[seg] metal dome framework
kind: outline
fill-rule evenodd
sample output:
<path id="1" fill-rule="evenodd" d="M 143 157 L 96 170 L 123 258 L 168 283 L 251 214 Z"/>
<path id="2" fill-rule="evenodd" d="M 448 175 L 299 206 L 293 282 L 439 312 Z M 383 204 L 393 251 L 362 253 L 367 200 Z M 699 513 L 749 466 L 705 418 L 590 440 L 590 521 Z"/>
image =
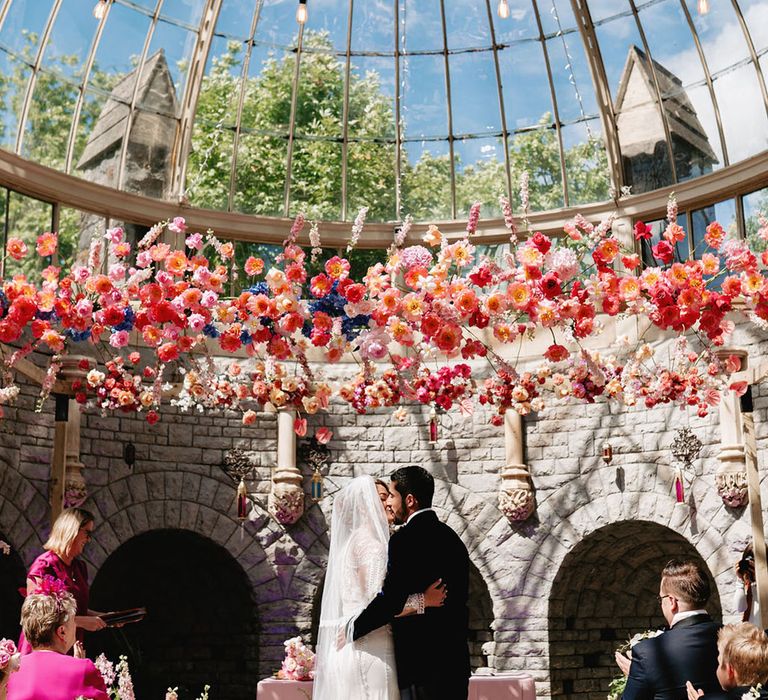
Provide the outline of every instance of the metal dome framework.
<path id="1" fill-rule="evenodd" d="M 390 220 L 401 220 L 408 210 L 401 186 L 408 156 L 431 150 L 445 154 L 450 165 L 448 218 L 457 219 L 467 208 L 457 200 L 457 180 L 461 174 L 463 155 L 500 145 L 503 180 L 497 187 L 513 200 L 517 187 L 510 164 L 517 136 L 539 130 L 555 133 L 559 157 L 558 187 L 563 208 L 586 204 L 573 194 L 574 163 L 569 162 L 568 144 L 602 133 L 613 196 L 631 183 L 634 194 L 676 185 L 764 150 L 768 144 L 768 93 L 762 68 L 768 60 L 768 35 L 753 18 L 768 15 L 768 1 L 738 0 L 714 4 L 710 16 L 700 16 L 691 0 L 627 0 L 621 5 L 603 0 L 517 0 L 511 3 L 511 17 L 500 20 L 490 0 L 434 1 L 420 15 L 413 0 L 394 0 L 376 4 L 383 14 L 376 15 L 368 3 L 346 0 L 309 7 L 308 24 L 295 24 L 293 0 L 255 0 L 247 4 L 212 0 L 108 0 L 101 20 L 90 18 L 93 0 L 48 0 L 31 11 L 28 0 L 2 0 L 0 7 L 0 58 L 22 71 L 26 81 L 14 115 L 6 117 L 5 149 L 29 158 L 26 142 L 36 127 L 36 86 L 52 74 L 72 87 L 71 121 L 63 159 L 49 164 L 68 174 L 76 173 L 84 107 L 92 101 L 118 101 L 125 117 L 109 127 L 122 132 L 110 186 L 125 190 L 131 131 L 138 121 L 153 113 L 172 125 L 168 178 L 162 199 L 184 201 L 194 174 L 189 171 L 198 100 L 216 52 L 228 42 L 239 42 L 242 53 L 233 120 L 216 125 L 232 144 L 225 211 L 236 211 L 233 201 L 238 187 L 238 145 L 249 133 L 243 121 L 244 84 L 262 65 L 265 51 L 293 61 L 289 119 L 284 132 L 272 135 L 285 144 L 285 174 L 282 201 L 275 215 L 287 217 L 296 210 L 292 166 L 299 145 L 318 139 L 338 147 L 341 166 L 339 221 L 349 220 L 350 150 L 364 140 L 392 148 L 396 203 Z M 327 31 L 344 75 L 340 133 L 323 137 L 297 131 L 297 102 L 302 86 L 302 62 L 316 50 L 305 39 L 309 30 Z M 360 139 L 349 129 L 350 88 L 355 72 L 366 65 L 391 66 L 383 82 L 392 81 L 392 134 Z M 129 89 L 118 97 L 92 84 L 95 65 L 113 52 L 127 53 L 114 39 L 126 17 L 144 29 L 141 46 L 131 46 L 134 77 Z M 143 93 L 157 48 L 166 50 L 176 37 L 184 47 L 169 68 L 181 85 L 170 114 L 147 103 Z M 405 74 L 414 75 L 431 65 L 444 81 L 434 89 L 446 102 L 435 107 L 434 123 L 446 124 L 440 134 L 424 119 L 425 105 L 414 102 Z M 665 69 L 649 25 L 661 18 L 676 20 L 677 53 L 689 53 L 683 78 Z M 66 76 L 47 62 L 75 25 L 82 39 L 92 32 L 80 64 Z M 536 123 L 534 110 L 519 117 L 517 102 L 544 75 L 538 90 L 547 96 L 551 120 L 546 124 Z M 475 109 L 484 116 L 469 116 L 462 91 L 483 74 L 493 86 L 493 101 Z M 533 81 L 514 86 L 512 62 L 541 57 Z M 733 112 L 750 111 L 754 124 L 748 145 L 737 146 Z M 655 121 L 654 151 L 630 141 L 639 120 Z M 664 172 L 642 180 L 633 170 L 638 148 Z M 738 29 L 739 50 L 715 47 L 725 25 Z M 735 81 L 744 87 L 745 105 L 725 104 L 726 88 Z M 22 51 L 12 38 L 22 29 L 35 51 Z M 690 171 L 690 144 L 696 142 L 699 165 Z M 390 29 L 370 29 L 384 17 L 391 21 Z M 372 48 L 361 49 L 359 36 L 371 39 Z M 623 51 L 635 54 L 634 73 Z M 420 44 L 410 37 L 421 28 Z M 281 17 L 291 25 L 279 29 Z"/>

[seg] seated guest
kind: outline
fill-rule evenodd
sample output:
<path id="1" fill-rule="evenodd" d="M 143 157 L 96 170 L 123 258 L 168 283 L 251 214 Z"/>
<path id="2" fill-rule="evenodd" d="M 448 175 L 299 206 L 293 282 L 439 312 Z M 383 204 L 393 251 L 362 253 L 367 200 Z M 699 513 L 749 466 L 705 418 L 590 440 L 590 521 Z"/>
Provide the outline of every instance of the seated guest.
<path id="1" fill-rule="evenodd" d="M 718 637 L 718 663 L 717 676 L 723 691 L 719 693 L 707 693 L 688 682 L 688 700 L 696 700 L 703 695 L 706 699 L 721 700 L 742 700 L 742 698 L 768 699 L 768 636 L 752 624 L 743 622 L 724 626 L 720 631 Z"/>
<path id="2" fill-rule="evenodd" d="M 699 565 L 692 561 L 672 560 L 663 568 L 658 599 L 670 629 L 659 636 L 641 641 L 632 648 L 631 660 L 617 652 L 616 657 L 617 664 L 628 677 L 622 700 L 687 700 L 686 681 L 691 680 L 696 688 L 702 688 L 706 693 L 719 690 L 717 675 L 717 634 L 720 626 L 713 622 L 704 608 L 710 594 L 709 581 Z"/>
<path id="3" fill-rule="evenodd" d="M 22 606 L 21 621 L 23 632 L 33 651 L 22 657 L 19 670 L 9 678 L 7 700 L 71 700 L 82 697 L 92 700 L 109 700 L 103 678 L 91 660 L 71 657 L 67 655 L 76 640 L 76 604 L 74 598 L 62 588 L 56 588 L 56 581 L 50 579 L 41 586 L 36 593 L 27 596 Z"/>
<path id="4" fill-rule="evenodd" d="M 0 700 L 6 700 L 7 685 L 9 677 L 18 667 L 19 663 L 19 655 L 13 641 L 6 639 L 0 639 Z"/>

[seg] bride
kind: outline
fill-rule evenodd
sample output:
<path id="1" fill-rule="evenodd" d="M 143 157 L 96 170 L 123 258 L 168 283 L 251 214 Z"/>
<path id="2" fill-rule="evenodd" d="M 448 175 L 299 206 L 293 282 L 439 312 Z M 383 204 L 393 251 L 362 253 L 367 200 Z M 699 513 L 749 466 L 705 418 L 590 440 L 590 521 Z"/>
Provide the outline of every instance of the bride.
<path id="1" fill-rule="evenodd" d="M 373 477 L 362 476 L 354 479 L 336 496 L 333 507 L 328 565 L 322 600 L 313 695 L 313 700 L 399 700 L 392 633 L 388 624 L 353 642 L 349 642 L 337 650 L 337 637 L 340 629 L 364 609 L 380 590 L 386 572 L 389 529 L 386 512 Z M 427 591 L 409 596 L 401 615 L 423 613 L 425 607 L 442 606 L 446 592 L 437 580 Z"/>

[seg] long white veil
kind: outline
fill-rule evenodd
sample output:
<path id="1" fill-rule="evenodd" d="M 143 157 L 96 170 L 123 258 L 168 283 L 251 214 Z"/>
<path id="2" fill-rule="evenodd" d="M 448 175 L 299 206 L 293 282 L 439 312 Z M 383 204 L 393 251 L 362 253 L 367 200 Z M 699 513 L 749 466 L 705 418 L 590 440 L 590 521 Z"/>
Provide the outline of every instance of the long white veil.
<path id="1" fill-rule="evenodd" d="M 355 663 L 350 644 L 337 651 L 338 630 L 364 609 L 380 589 L 386 569 L 389 528 L 373 477 L 363 476 L 354 479 L 336 495 L 333 506 L 329 555 L 321 606 L 313 700 L 335 700 L 348 696 L 350 675 L 356 670 L 349 666 Z"/>

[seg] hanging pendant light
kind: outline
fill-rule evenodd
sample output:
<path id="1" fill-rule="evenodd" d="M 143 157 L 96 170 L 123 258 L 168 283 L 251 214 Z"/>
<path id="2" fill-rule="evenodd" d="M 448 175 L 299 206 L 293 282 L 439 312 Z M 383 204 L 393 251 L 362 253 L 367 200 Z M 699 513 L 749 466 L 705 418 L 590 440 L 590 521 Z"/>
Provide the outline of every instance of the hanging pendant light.
<path id="1" fill-rule="evenodd" d="M 433 406 L 430 411 L 429 424 L 429 444 L 433 445 L 437 444 L 438 436 L 438 425 L 437 414 L 436 410 Z"/>
<path id="2" fill-rule="evenodd" d="M 311 480 L 311 496 L 313 501 L 317 502 L 321 500 L 323 495 L 323 476 L 316 465 Z"/>
<path id="3" fill-rule="evenodd" d="M 510 14 L 510 10 L 508 0 L 500 0 L 498 6 L 497 10 L 498 16 L 502 19 L 507 19 Z"/>
<path id="4" fill-rule="evenodd" d="M 93 17 L 99 20 L 103 19 L 106 13 L 108 8 L 109 0 L 98 0 L 92 11 Z"/>
<path id="5" fill-rule="evenodd" d="M 307 5 L 307 0 L 299 0 L 299 4 L 296 13 L 296 21 L 300 24 L 305 24 L 308 18 Z"/>
<path id="6" fill-rule="evenodd" d="M 246 519 L 247 515 L 247 502 L 248 498 L 247 489 L 243 478 L 241 478 L 237 488 L 237 517 L 242 521 Z"/>
<path id="7" fill-rule="evenodd" d="M 698 0 L 697 8 L 700 15 L 704 15 L 708 13 L 710 9 L 709 0 Z"/>

